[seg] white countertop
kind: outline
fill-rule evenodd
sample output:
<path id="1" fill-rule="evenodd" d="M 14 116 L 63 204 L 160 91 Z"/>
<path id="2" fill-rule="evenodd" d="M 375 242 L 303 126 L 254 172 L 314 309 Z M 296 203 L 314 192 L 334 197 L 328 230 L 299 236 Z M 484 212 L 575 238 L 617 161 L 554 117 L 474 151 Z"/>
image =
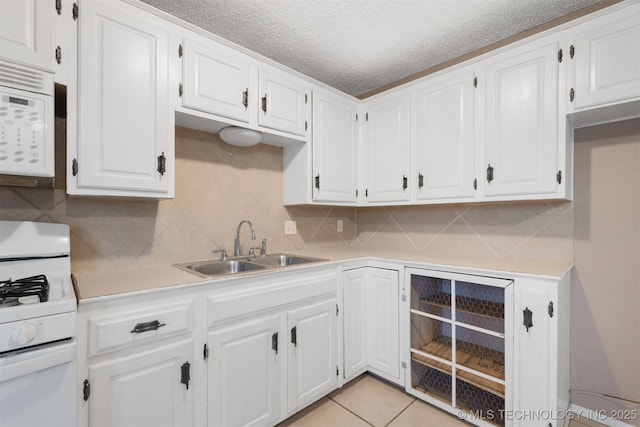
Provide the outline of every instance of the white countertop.
<path id="1" fill-rule="evenodd" d="M 336 262 L 364 260 L 370 258 L 399 262 L 405 262 L 412 265 L 425 263 L 425 267 L 442 266 L 449 266 L 457 268 L 480 269 L 490 272 L 497 272 L 554 277 L 561 277 L 572 267 L 572 263 L 537 260 L 508 258 L 456 256 L 439 254 L 435 255 L 422 252 L 377 250 L 343 247 L 345 248 L 317 248 L 289 253 L 321 258 Z M 172 286 L 194 284 L 225 279 L 229 276 L 212 279 L 205 279 L 167 264 L 157 264 L 153 265 L 132 266 L 102 271 L 83 272 L 75 274 L 77 281 L 77 295 L 79 300 L 168 287 Z M 268 271 L 250 274 L 268 274 Z"/>

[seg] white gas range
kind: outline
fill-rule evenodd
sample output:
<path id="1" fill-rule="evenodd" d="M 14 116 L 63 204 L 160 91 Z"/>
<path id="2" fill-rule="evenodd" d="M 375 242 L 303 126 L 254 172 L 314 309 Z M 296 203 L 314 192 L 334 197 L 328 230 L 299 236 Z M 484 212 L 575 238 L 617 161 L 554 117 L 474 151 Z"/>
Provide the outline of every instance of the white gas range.
<path id="1" fill-rule="evenodd" d="M 71 280 L 69 225 L 18 221 L 0 221 L 0 426 L 76 426 L 76 366 L 75 362 L 77 302 Z"/>

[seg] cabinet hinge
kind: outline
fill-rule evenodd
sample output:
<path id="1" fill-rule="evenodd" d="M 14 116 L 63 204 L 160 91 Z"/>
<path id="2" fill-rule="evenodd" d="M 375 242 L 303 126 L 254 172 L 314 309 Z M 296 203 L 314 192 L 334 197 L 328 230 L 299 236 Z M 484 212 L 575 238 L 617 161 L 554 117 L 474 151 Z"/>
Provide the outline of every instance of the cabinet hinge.
<path id="1" fill-rule="evenodd" d="M 420 190 L 424 185 L 424 176 L 420 173 L 419 172 L 418 179 L 418 186 Z"/>
<path id="2" fill-rule="evenodd" d="M 88 401 L 91 391 L 90 383 L 88 379 L 85 379 L 83 382 L 83 389 L 82 387 L 83 393 L 83 399 L 84 401 Z"/>
<path id="3" fill-rule="evenodd" d="M 305 92 L 305 104 L 309 103 L 308 102 L 308 96 Z"/>
<path id="4" fill-rule="evenodd" d="M 277 356 L 278 352 L 278 332 L 274 332 L 276 333 L 272 334 L 272 349 L 275 353 Z"/>
<path id="5" fill-rule="evenodd" d="M 182 83 L 179 83 L 178 92 L 180 97 L 182 97 L 183 93 L 183 87 Z"/>
<path id="6" fill-rule="evenodd" d="M 552 301 L 550 301 L 548 307 L 548 311 L 549 317 L 551 317 L 552 318 L 554 314 L 554 305 Z"/>
<path id="7" fill-rule="evenodd" d="M 558 171 L 556 177 L 556 179 L 559 185 L 560 184 L 562 183 L 562 171 Z"/>
<path id="8" fill-rule="evenodd" d="M 475 190 L 477 190 L 477 179 L 474 179 L 473 184 L 474 191 Z"/>
<path id="9" fill-rule="evenodd" d="M 368 111 L 365 115 L 365 121 L 368 121 Z"/>
<path id="10" fill-rule="evenodd" d="M 336 305 L 336 316 L 340 315 L 339 314 L 339 307 L 337 303 Z"/>
<path id="11" fill-rule="evenodd" d="M 72 174 L 73 176 L 77 176 L 78 172 L 78 163 L 77 159 L 74 158 L 72 161 Z"/>
<path id="12" fill-rule="evenodd" d="M 315 180 L 315 188 L 319 190 L 320 188 L 320 179 L 319 175 L 320 174 L 316 175 Z"/>
<path id="13" fill-rule="evenodd" d="M 58 15 L 61 15 L 62 11 L 62 0 L 56 0 L 55 3 L 55 7 Z"/>
<path id="14" fill-rule="evenodd" d="M 62 51 L 60 46 L 57 46 L 55 50 L 55 57 L 57 64 L 61 64 L 62 60 Z"/>
<path id="15" fill-rule="evenodd" d="M 474 77 L 473 82 L 474 88 L 477 88 L 478 82 L 478 78 L 476 77 L 478 76 Z"/>
<path id="16" fill-rule="evenodd" d="M 365 189 L 365 197 L 368 197 L 368 189 Z"/>
<path id="17" fill-rule="evenodd" d="M 356 188 L 355 193 L 356 199 L 358 197 L 359 193 L 358 188 L 357 190 Z"/>
<path id="18" fill-rule="evenodd" d="M 359 117 L 357 113 L 355 115 L 355 121 L 357 122 Z"/>
<path id="19" fill-rule="evenodd" d="M 190 364 L 187 360 L 180 368 L 181 370 L 181 376 L 180 383 L 185 385 L 187 390 L 189 389 L 190 375 Z"/>
<path id="20" fill-rule="evenodd" d="M 305 133 L 307 131 L 308 127 L 308 123 L 305 119 Z"/>
<path id="21" fill-rule="evenodd" d="M 205 343 L 203 347 L 203 358 L 205 361 L 207 360 L 209 356 L 209 352 L 208 345 Z"/>
<path id="22" fill-rule="evenodd" d="M 157 173 L 158 171 L 162 177 L 166 171 L 166 158 L 164 154 L 164 152 L 162 152 L 160 156 L 157 156 Z"/>
<path id="23" fill-rule="evenodd" d="M 402 361 L 404 362 L 401 362 L 401 367 L 404 369 L 408 368 L 407 367 L 407 366 L 406 362 Z"/>
<path id="24" fill-rule="evenodd" d="M 77 2 L 74 2 L 72 8 L 72 12 L 73 20 L 77 20 L 79 15 L 79 8 Z"/>
<path id="25" fill-rule="evenodd" d="M 572 87 L 570 90 L 569 97 L 570 102 L 574 102 L 573 101 L 575 97 L 575 91 Z"/>
<path id="26" fill-rule="evenodd" d="M 558 52 L 557 56 L 559 64 L 560 63 L 561 63 L 563 59 L 563 49 L 559 49 Z"/>
<path id="27" fill-rule="evenodd" d="M 179 44 L 178 49 L 178 54 L 179 58 L 182 58 L 183 54 L 183 48 L 182 44 Z"/>
<path id="28" fill-rule="evenodd" d="M 336 376 L 339 376 L 339 368 L 340 367 L 336 366 Z"/>
<path id="29" fill-rule="evenodd" d="M 573 45 L 571 45 L 569 51 L 571 60 L 572 58 L 573 60 L 575 53 L 575 49 Z"/>
<path id="30" fill-rule="evenodd" d="M 407 297 L 406 295 L 402 295 L 401 298 L 402 301 L 405 302 L 407 301 Z"/>
<path id="31" fill-rule="evenodd" d="M 491 183 L 492 182 L 494 178 L 493 173 L 494 169 L 489 163 L 487 169 L 487 174 L 486 176 L 487 182 Z"/>
<path id="32" fill-rule="evenodd" d="M 294 347 L 297 347 L 297 328 L 295 325 L 291 330 L 291 343 L 294 344 Z"/>

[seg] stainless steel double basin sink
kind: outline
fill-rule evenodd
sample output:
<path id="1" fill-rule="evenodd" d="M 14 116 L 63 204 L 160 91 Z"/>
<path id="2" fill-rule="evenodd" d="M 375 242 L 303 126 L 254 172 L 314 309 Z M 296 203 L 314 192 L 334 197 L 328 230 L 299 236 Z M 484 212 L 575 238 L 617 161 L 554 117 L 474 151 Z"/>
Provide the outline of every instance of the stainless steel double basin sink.
<path id="1" fill-rule="evenodd" d="M 175 267 L 205 278 L 234 275 L 243 273 L 277 269 L 289 266 L 325 261 L 325 259 L 279 253 L 264 256 L 248 257 L 247 256 L 230 258 L 225 260 L 207 260 L 174 264 Z"/>

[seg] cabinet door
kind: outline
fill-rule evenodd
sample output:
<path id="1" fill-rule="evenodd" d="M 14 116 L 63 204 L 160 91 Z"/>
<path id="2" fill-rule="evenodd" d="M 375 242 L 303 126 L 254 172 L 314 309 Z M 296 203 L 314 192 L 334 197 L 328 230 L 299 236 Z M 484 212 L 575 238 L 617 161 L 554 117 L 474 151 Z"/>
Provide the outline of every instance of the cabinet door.
<path id="1" fill-rule="evenodd" d="M 337 387 L 338 372 L 337 351 L 337 302 L 335 298 L 330 300 L 293 310 L 288 313 L 289 367 L 289 402 L 288 409 L 290 413 L 312 402 L 325 395 Z"/>
<path id="2" fill-rule="evenodd" d="M 289 76 L 262 69 L 259 72 L 259 86 L 260 108 L 258 119 L 258 125 L 298 135 L 305 135 L 307 130 L 306 117 L 306 104 L 309 100 L 305 90 L 304 83 Z"/>
<path id="3" fill-rule="evenodd" d="M 583 25 L 584 29 L 573 37 L 573 44 L 575 55 L 575 97 L 572 104 L 576 110 L 597 105 L 620 101 L 640 96 L 640 5 L 635 5 L 619 12 L 612 16 L 608 16 Z"/>
<path id="4" fill-rule="evenodd" d="M 368 363 L 372 372 L 396 382 L 400 381 L 399 346 L 399 284 L 398 271 L 375 268 L 369 268 L 367 276 L 366 291 L 368 295 L 367 331 L 368 335 L 367 344 Z"/>
<path id="5" fill-rule="evenodd" d="M 367 124 L 367 186 L 366 197 L 369 202 L 392 201 L 404 201 L 409 200 L 410 194 L 408 190 L 409 180 L 410 138 L 410 95 L 406 94 L 372 104 L 368 106 L 366 118 Z"/>
<path id="6" fill-rule="evenodd" d="M 475 76 L 473 70 L 466 70 L 461 73 L 436 79 L 418 90 L 416 96 L 416 159 L 418 178 L 416 182 L 419 200 L 446 198 L 472 197 L 474 193 L 474 80 Z"/>
<path id="7" fill-rule="evenodd" d="M 55 5 L 50 0 L 1 0 L 0 5 L 0 56 L 23 65 L 31 66 L 53 72 L 55 55 L 54 40 L 54 23 Z"/>
<path id="8" fill-rule="evenodd" d="M 368 331 L 367 324 L 367 279 L 366 274 L 369 268 L 357 268 L 359 269 L 349 270 L 344 272 L 343 281 L 344 286 L 343 293 L 344 298 L 343 311 L 344 333 L 344 371 L 343 375 L 345 379 L 350 379 L 366 371 L 368 367 L 367 350 L 365 331 Z"/>
<path id="9" fill-rule="evenodd" d="M 490 60 L 486 68 L 486 103 L 485 160 L 486 174 L 485 195 L 492 196 L 551 194 L 557 191 L 558 155 L 558 119 L 559 115 L 558 98 L 559 63 L 557 57 L 559 42 L 549 42 L 537 48 L 527 46 L 525 51 L 508 52 Z"/>
<path id="10" fill-rule="evenodd" d="M 213 47 L 201 45 L 191 40 L 184 40 L 184 59 L 183 82 L 184 90 L 182 98 L 183 106 L 226 117 L 246 122 L 249 121 L 248 99 L 249 95 L 249 64 L 241 59 L 228 55 Z"/>
<path id="11" fill-rule="evenodd" d="M 182 370 L 185 363 L 193 363 L 192 340 L 189 339 L 171 344 L 160 346 L 150 350 L 88 366 L 91 389 L 89 404 L 89 426 L 188 426 L 193 425 L 194 404 L 192 381 L 199 381 L 192 377 L 188 385 L 182 383 Z"/>
<path id="12" fill-rule="evenodd" d="M 355 202 L 355 154 L 357 133 L 356 124 L 356 105 L 347 102 L 337 97 L 314 91 L 313 101 L 313 199 L 317 201 L 338 201 Z"/>
<path id="13" fill-rule="evenodd" d="M 209 332 L 209 346 L 211 353 L 208 369 L 209 394 L 208 415 L 209 424 L 213 426 L 252 426 L 274 424 L 278 418 L 279 399 L 281 390 L 279 379 L 280 359 L 286 349 L 285 337 L 279 335 L 279 315 L 275 315 L 251 321 L 243 322 L 230 327 Z"/>
<path id="14" fill-rule="evenodd" d="M 130 191 L 130 195 L 162 197 L 173 191 L 173 113 L 169 115 L 168 94 L 168 46 L 169 34 L 160 21 L 156 21 L 135 7 L 119 2 L 83 1 L 80 7 L 79 32 L 78 118 L 77 187 L 106 190 L 97 194 L 118 195 L 118 190 Z"/>
<path id="15" fill-rule="evenodd" d="M 551 317 L 552 312 L 550 306 L 553 300 L 551 289 L 543 283 L 535 283 L 529 284 L 519 280 L 516 287 L 514 319 L 514 375 L 513 400 L 514 410 L 529 411 L 548 411 L 557 407 L 552 391 L 558 378 L 557 365 L 551 355 L 556 353 L 557 349 L 553 344 L 552 333 L 558 315 Z M 535 426 L 540 424 L 540 420 L 534 419 L 520 419 L 518 425 L 523 426 Z"/>

